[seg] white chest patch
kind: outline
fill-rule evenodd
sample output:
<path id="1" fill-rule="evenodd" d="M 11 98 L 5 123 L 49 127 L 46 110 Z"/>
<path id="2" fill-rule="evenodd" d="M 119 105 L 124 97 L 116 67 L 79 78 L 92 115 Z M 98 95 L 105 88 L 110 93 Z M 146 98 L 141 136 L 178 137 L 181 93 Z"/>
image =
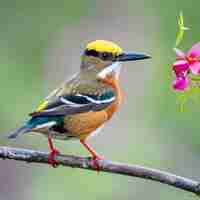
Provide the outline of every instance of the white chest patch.
<path id="1" fill-rule="evenodd" d="M 106 76 L 114 72 L 118 78 L 120 71 L 121 67 L 121 63 L 120 62 L 116 62 L 112 64 L 113 65 L 108 66 L 101 71 L 98 75 L 100 78 L 106 78 Z"/>

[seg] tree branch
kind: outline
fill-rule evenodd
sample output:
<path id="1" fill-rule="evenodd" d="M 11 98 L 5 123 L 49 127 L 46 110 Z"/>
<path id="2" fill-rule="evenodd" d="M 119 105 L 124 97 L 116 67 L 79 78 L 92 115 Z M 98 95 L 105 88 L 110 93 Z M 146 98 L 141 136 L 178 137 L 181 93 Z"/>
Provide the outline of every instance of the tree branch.
<path id="1" fill-rule="evenodd" d="M 155 181 L 173 186 L 180 189 L 194 193 L 200 196 L 200 183 L 196 181 L 186 178 L 172 174 L 167 172 L 154 169 L 135 165 L 129 165 L 110 161 L 106 160 L 100 160 L 99 163 L 100 171 L 124 175 L 146 179 Z M 16 148 L 4 147 L 0 147 L 0 158 L 5 159 L 10 159 L 28 162 L 32 162 L 39 163 L 48 164 L 48 154 L 43 152 L 36 151 Z M 57 155 L 54 160 L 60 165 L 76 168 L 81 168 L 91 170 L 96 170 L 92 164 L 91 158 L 85 158 L 77 156 L 67 155 Z"/>

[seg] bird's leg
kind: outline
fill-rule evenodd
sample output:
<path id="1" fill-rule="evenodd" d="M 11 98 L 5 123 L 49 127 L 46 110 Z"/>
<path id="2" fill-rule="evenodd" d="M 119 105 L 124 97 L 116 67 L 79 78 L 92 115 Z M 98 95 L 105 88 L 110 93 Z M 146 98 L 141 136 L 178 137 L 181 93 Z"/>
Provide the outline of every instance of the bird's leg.
<path id="1" fill-rule="evenodd" d="M 49 151 L 48 158 L 48 163 L 53 167 L 57 167 L 57 164 L 54 160 L 54 156 L 58 155 L 59 154 L 61 153 L 55 148 L 54 148 L 51 136 L 48 136 L 48 144 L 50 152 Z"/>
<path id="2" fill-rule="evenodd" d="M 85 141 L 84 139 L 80 139 L 80 142 L 90 153 L 92 156 L 93 166 L 98 172 L 100 169 L 100 165 L 99 167 L 98 161 L 103 159 L 103 157 L 99 156 L 95 151 L 95 150 L 90 147 Z"/>

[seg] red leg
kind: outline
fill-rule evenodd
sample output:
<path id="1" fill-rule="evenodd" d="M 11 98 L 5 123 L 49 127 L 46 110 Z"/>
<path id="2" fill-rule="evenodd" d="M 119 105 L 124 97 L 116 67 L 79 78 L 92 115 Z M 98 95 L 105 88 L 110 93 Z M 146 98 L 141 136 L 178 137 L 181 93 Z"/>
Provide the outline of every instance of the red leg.
<path id="1" fill-rule="evenodd" d="M 52 140 L 50 136 L 48 136 L 48 144 L 50 152 L 48 156 L 48 162 L 52 167 L 56 167 L 57 165 L 57 164 L 54 160 L 54 156 L 58 155 L 59 154 L 61 153 L 56 149 L 54 148 Z"/>
<path id="2" fill-rule="evenodd" d="M 93 166 L 98 172 L 100 169 L 98 162 L 98 161 L 104 159 L 98 155 L 95 151 L 95 150 L 90 147 L 85 141 L 86 140 L 80 139 L 80 143 L 89 151 L 92 156 L 93 164 Z"/>

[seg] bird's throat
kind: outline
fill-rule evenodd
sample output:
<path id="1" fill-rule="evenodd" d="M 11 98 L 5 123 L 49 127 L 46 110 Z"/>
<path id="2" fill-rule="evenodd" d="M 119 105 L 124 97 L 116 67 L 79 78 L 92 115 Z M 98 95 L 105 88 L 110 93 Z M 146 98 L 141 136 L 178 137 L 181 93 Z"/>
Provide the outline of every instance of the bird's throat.
<path id="1" fill-rule="evenodd" d="M 103 79 L 107 77 L 107 76 L 109 77 L 113 76 L 114 78 L 114 79 L 118 80 L 119 78 L 119 76 L 121 68 L 121 63 L 117 62 L 115 62 L 108 66 L 103 69 L 98 73 L 98 77 Z"/>

